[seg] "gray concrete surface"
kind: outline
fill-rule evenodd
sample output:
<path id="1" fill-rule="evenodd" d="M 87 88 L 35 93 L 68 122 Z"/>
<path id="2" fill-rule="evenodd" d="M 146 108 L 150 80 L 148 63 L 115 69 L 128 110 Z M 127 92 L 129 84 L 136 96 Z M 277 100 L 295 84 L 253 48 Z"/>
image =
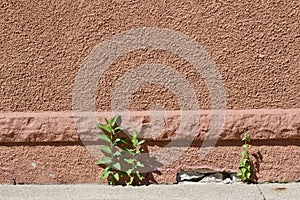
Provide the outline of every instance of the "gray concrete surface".
<path id="1" fill-rule="evenodd" d="M 278 184 L 261 184 L 257 185 L 237 184 L 231 184 L 227 185 L 221 184 L 212 183 L 208 184 L 190 184 L 168 185 L 155 185 L 134 187 L 130 186 L 127 187 L 89 184 L 67 185 L 0 185 L 0 200 L 10 200 L 19 199 L 29 200 L 41 199 L 45 200 L 49 199 L 92 200 L 90 199 L 111 200 L 116 200 L 120 199 L 124 200 L 128 199 L 133 200 L 145 200 L 149 199 L 153 200 L 157 199 L 164 200 L 184 200 L 203 199 L 207 200 L 214 199 L 229 200 L 236 199 L 259 200 L 268 199 L 272 200 L 281 199 L 297 200 L 300 199 L 300 183 Z"/>
<path id="2" fill-rule="evenodd" d="M 295 184 L 297 183 L 292 184 L 291 183 L 287 184 L 261 184 L 257 185 L 263 195 L 265 199 L 271 199 L 269 200 L 278 199 L 282 199 L 280 200 L 289 199 L 295 199 L 300 200 L 300 183 Z"/>

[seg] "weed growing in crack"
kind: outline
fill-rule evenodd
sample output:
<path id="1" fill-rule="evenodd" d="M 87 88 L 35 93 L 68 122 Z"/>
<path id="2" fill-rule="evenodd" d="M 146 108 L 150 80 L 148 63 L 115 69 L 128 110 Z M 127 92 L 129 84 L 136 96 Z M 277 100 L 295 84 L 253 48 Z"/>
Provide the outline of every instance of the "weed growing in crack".
<path id="1" fill-rule="evenodd" d="M 97 162 L 97 164 L 106 166 L 102 173 L 100 178 L 105 179 L 107 178 L 110 185 L 121 184 L 125 184 L 132 185 L 137 183 L 143 179 L 143 177 L 139 171 L 139 169 L 145 167 L 143 163 L 139 159 L 140 154 L 142 151 L 141 146 L 146 140 L 139 140 L 137 136 L 137 132 L 133 130 L 132 134 L 128 134 L 125 138 L 119 136 L 124 127 L 116 126 L 117 119 L 120 117 L 117 115 L 111 119 L 105 119 L 106 124 L 99 123 L 98 127 L 103 130 L 104 133 L 98 135 L 99 139 L 106 143 L 106 145 L 102 145 L 98 147 L 105 156 Z"/>
<path id="2" fill-rule="evenodd" d="M 250 178 L 252 174 L 252 169 L 250 155 L 247 149 L 249 145 L 250 141 L 250 138 L 248 133 L 245 133 L 243 136 L 242 140 L 244 143 L 242 147 L 243 149 L 240 155 L 241 155 L 242 158 L 239 166 L 239 170 L 237 174 L 237 177 L 241 179 L 243 182 L 247 182 L 250 181 Z"/>

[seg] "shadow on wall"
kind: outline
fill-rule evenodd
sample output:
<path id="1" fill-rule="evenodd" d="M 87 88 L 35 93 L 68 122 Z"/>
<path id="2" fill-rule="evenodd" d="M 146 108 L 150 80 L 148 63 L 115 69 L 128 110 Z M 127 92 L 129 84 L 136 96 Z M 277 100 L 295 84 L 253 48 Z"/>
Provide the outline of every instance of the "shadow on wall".
<path id="1" fill-rule="evenodd" d="M 258 181 L 258 179 L 257 175 L 260 171 L 260 163 L 263 162 L 263 157 L 260 151 L 258 149 L 257 153 L 251 154 L 255 159 L 255 161 L 252 160 L 251 165 L 251 166 L 253 170 L 252 176 L 251 179 L 252 180 L 256 182 Z"/>

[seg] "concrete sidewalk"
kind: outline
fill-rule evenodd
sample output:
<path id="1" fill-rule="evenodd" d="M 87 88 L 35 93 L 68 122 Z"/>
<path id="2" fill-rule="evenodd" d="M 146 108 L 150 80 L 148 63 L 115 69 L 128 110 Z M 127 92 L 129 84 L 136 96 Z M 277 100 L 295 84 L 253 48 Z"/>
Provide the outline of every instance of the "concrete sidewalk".
<path id="1" fill-rule="evenodd" d="M 276 184 L 259 184 L 255 185 L 239 184 L 231 184 L 227 185 L 223 184 L 211 183 L 209 184 L 190 184 L 168 185 L 155 185 L 134 187 L 130 186 L 127 187 L 89 184 L 67 185 L 0 185 L 0 200 L 22 200 L 20 199 L 28 200 L 42 199 L 45 200 L 61 199 L 84 200 L 98 199 L 103 200 L 116 200 L 120 199 L 125 200 L 142 200 L 146 199 L 153 200 L 182 200 L 203 199 L 207 200 L 216 199 L 226 199 L 230 200 L 235 199 L 260 200 L 266 199 L 269 200 L 282 199 L 296 200 L 300 199 L 300 183 Z"/>

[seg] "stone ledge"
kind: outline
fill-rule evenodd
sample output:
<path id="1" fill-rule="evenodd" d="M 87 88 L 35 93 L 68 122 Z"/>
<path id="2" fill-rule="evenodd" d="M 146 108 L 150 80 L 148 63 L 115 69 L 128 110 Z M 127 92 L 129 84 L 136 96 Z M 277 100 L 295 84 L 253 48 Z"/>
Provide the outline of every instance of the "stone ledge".
<path id="1" fill-rule="evenodd" d="M 54 112 L 26 113 L 13 112 L 9 113 L 0 113 L 0 142 L 70 142 L 79 141 L 79 134 L 81 140 L 97 141 L 96 134 L 100 132 L 96 125 L 96 122 L 92 113 L 82 113 L 76 114 L 72 112 Z M 300 109 L 278 109 L 274 110 L 262 109 L 256 110 L 226 110 L 225 121 L 223 127 L 219 133 L 219 140 L 233 140 L 240 139 L 245 130 L 248 130 L 252 139 L 300 139 Z M 212 119 L 211 111 L 190 112 L 186 115 L 187 117 L 182 124 L 181 134 L 178 134 L 181 120 L 181 111 L 167 111 L 165 121 L 160 114 L 160 113 L 133 111 L 130 112 L 131 118 L 131 124 L 129 125 L 122 123 L 125 128 L 129 126 L 129 130 L 137 130 L 142 138 L 157 141 L 164 141 L 178 139 L 178 140 L 192 138 L 196 140 L 203 140 L 209 131 L 209 124 Z M 101 112 L 96 114 L 97 118 L 102 122 L 102 118 L 114 116 L 111 112 Z M 194 135 L 189 132 L 196 127 L 196 131 Z M 199 122 L 195 117 L 197 114 L 199 118 Z M 150 116 L 155 116 L 152 120 Z M 211 137 L 215 138 L 216 134 Z M 80 124 L 76 129 L 76 125 Z"/>

